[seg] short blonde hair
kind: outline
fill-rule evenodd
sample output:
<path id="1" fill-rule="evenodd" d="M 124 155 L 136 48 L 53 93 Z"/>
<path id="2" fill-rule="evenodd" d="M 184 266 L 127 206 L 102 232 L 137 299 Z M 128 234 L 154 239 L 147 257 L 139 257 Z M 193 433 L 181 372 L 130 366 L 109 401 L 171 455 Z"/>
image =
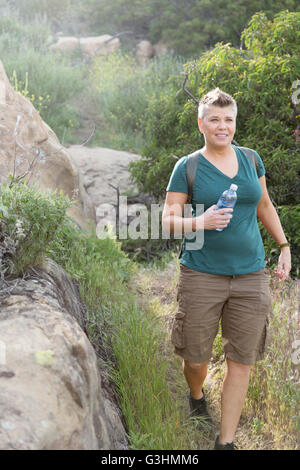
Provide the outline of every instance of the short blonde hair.
<path id="1" fill-rule="evenodd" d="M 204 118 L 208 109 L 212 106 L 217 106 L 221 107 L 232 106 L 234 110 L 235 118 L 237 115 L 237 106 L 236 102 L 232 96 L 225 92 L 224 92 L 217 87 L 209 92 L 200 99 L 198 110 L 198 117 L 202 119 Z"/>

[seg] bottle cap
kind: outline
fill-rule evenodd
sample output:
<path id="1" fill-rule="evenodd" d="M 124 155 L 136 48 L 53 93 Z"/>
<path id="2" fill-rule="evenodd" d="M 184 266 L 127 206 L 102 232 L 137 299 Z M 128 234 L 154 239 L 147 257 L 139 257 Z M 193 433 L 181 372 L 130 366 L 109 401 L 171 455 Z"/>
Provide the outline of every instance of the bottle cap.
<path id="1" fill-rule="evenodd" d="M 236 191 L 238 188 L 239 187 L 235 184 L 231 184 L 230 189 Z"/>

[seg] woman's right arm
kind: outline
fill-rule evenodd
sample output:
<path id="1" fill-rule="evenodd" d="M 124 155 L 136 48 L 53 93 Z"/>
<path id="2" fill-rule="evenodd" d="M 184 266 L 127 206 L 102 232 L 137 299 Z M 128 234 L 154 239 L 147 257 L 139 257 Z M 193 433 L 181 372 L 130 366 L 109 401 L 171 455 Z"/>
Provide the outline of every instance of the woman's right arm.
<path id="1" fill-rule="evenodd" d="M 214 205 L 209 208 L 201 215 L 193 218 L 191 213 L 190 217 L 183 217 L 184 211 L 184 205 L 187 203 L 188 195 L 184 193 L 168 191 L 166 197 L 165 203 L 162 215 L 162 227 L 164 232 L 178 234 L 200 230 L 214 230 L 217 228 L 226 228 L 232 216 L 233 209 L 229 208 L 219 209 L 218 211 L 214 211 L 217 205 Z"/>

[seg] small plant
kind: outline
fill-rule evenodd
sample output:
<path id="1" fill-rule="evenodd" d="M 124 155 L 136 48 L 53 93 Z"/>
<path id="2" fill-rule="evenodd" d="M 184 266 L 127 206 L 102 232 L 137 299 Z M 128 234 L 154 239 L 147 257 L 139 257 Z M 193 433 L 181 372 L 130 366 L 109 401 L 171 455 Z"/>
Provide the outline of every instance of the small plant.
<path id="1" fill-rule="evenodd" d="M 12 183 L 12 178 L 10 183 L 4 184 L 0 187 L 0 269 L 2 282 L 5 276 L 19 276 L 24 273 L 29 266 L 34 266 L 42 262 L 46 254 L 47 248 L 54 238 L 57 230 L 62 223 L 66 220 L 66 210 L 71 204 L 71 200 L 61 192 L 57 193 L 57 190 L 46 193 L 40 191 L 34 186 L 29 187 L 25 182 Z"/>
<path id="2" fill-rule="evenodd" d="M 48 108 L 51 101 L 50 95 L 48 94 L 45 96 L 40 96 L 36 97 L 34 94 L 29 92 L 28 85 L 28 72 L 26 72 L 25 77 L 25 82 L 18 80 L 17 74 L 14 69 L 12 76 L 10 80 L 14 89 L 23 96 L 31 101 L 36 110 L 40 113 Z"/>
<path id="3" fill-rule="evenodd" d="M 252 424 L 253 428 L 256 432 L 260 432 L 264 427 L 264 423 L 263 420 L 260 419 L 256 417 L 252 419 L 254 420 L 253 421 Z"/>

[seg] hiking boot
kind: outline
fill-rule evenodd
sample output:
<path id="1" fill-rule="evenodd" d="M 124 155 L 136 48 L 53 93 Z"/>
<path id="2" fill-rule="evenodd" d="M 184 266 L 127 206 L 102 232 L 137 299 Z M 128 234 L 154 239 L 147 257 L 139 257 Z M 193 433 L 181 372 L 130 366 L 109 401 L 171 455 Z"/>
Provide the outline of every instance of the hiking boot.
<path id="1" fill-rule="evenodd" d="M 219 441 L 219 436 L 216 437 L 216 438 L 214 450 L 237 450 L 237 448 L 233 442 L 224 444 L 220 444 Z"/>
<path id="2" fill-rule="evenodd" d="M 194 399 L 190 393 L 189 397 L 190 413 L 190 417 L 197 420 L 197 426 L 199 430 L 212 429 L 213 425 L 212 419 L 207 409 L 207 405 L 205 395 L 203 390 L 202 388 L 203 396 L 201 399 Z"/>

